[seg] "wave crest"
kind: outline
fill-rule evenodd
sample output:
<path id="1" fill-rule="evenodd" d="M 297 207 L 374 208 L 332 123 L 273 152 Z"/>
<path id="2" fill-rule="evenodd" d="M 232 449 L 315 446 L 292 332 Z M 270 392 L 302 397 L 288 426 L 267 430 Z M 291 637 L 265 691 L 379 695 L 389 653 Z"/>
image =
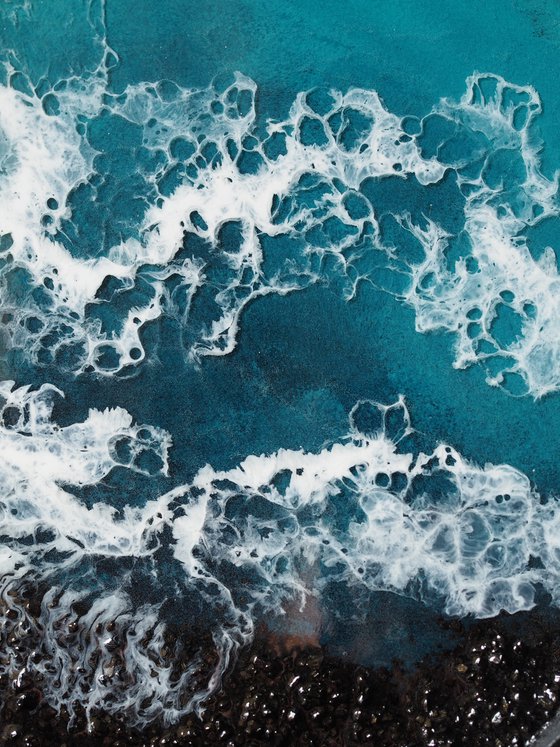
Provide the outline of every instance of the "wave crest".
<path id="1" fill-rule="evenodd" d="M 3 205 L 1 290 L 5 345 L 25 350 L 36 364 L 110 376 L 132 374 L 151 354 L 145 349 L 144 330 L 164 315 L 178 321 L 186 356 L 225 355 L 235 347 L 240 316 L 250 300 L 272 293 L 286 294 L 319 282 L 330 282 L 350 299 L 360 281 L 368 280 L 415 308 L 417 331 L 443 329 L 456 334 L 456 367 L 480 363 L 488 369 L 488 382 L 516 394 L 543 395 L 558 388 L 557 305 L 558 273 L 552 248 L 537 261 L 531 254 L 524 233 L 538 222 L 557 215 L 558 176 L 548 180 L 540 171 L 539 150 L 532 126 L 540 111 L 540 99 L 532 88 L 511 85 L 498 76 L 478 73 L 467 80 L 467 90 L 460 102 L 442 101 L 421 120 L 388 113 L 376 92 L 354 89 L 346 93 L 319 90 L 298 94 L 286 120 L 262 122 L 255 107 L 256 85 L 241 73 L 203 89 L 183 89 L 169 81 L 131 86 L 118 96 L 109 92 L 105 62 L 90 79 L 65 81 L 51 91 L 25 92 L 7 87 L 1 89 L 3 173 L 0 189 Z M 453 201 L 463 217 L 452 225 L 431 212 L 428 189 L 449 183 L 451 173 Z M 408 191 L 399 197 L 397 184 L 406 182 Z"/>

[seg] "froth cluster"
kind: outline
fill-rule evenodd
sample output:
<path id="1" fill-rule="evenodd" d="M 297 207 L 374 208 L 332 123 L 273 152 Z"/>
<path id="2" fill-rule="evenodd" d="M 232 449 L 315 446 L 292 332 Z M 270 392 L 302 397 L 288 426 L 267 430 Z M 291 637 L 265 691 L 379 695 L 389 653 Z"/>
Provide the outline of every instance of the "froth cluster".
<path id="1" fill-rule="evenodd" d="M 535 90 L 512 85 L 493 75 L 475 75 L 467 81 L 467 90 L 460 102 L 443 101 L 421 120 L 388 113 L 376 92 L 354 89 L 346 93 L 318 90 L 298 95 L 285 121 L 263 122 L 255 112 L 255 84 L 241 73 L 201 90 L 184 89 L 168 81 L 130 86 L 118 97 L 107 88 L 109 50 L 103 65 L 90 78 L 65 80 L 52 89 L 22 85 L 20 78 L 0 91 L 0 135 L 3 169 L 0 194 L 4 207 L 0 238 L 4 345 L 25 350 L 37 364 L 106 375 L 131 375 L 149 356 L 142 330 L 165 315 L 178 321 L 186 356 L 223 355 L 235 347 L 240 315 L 250 300 L 271 293 L 288 293 L 325 280 L 351 298 L 360 280 L 367 279 L 415 308 L 418 332 L 439 328 L 456 334 L 456 366 L 462 367 L 480 362 L 488 369 L 488 381 L 515 394 L 541 395 L 558 388 L 557 306 L 559 277 L 552 248 L 536 260 L 527 247 L 523 231 L 557 212 L 558 179 L 542 176 L 532 124 L 541 107 Z M 450 176 L 456 180 L 462 204 L 463 224 L 453 232 L 405 202 L 390 206 L 367 184 L 407 180 L 418 192 Z M 400 238 L 390 238 L 379 219 L 390 215 L 400 227 Z"/>

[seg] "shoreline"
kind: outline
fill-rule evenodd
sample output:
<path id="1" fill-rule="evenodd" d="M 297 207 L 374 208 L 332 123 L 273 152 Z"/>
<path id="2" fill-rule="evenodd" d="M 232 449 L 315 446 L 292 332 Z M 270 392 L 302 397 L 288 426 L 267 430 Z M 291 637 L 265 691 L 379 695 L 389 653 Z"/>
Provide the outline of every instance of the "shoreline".
<path id="1" fill-rule="evenodd" d="M 560 629 L 545 609 L 513 616 L 503 614 L 495 619 L 464 623 L 458 620 L 440 619 L 440 626 L 458 636 L 457 645 L 449 651 L 425 657 L 413 668 L 406 669 L 396 660 L 392 668 L 371 669 L 331 655 L 323 647 L 311 644 L 299 649 L 293 638 L 273 641 L 262 634 L 240 653 L 237 662 L 224 679 L 222 688 L 207 701 L 202 719 L 192 713 L 170 728 L 156 723 L 142 731 L 127 728 L 126 721 L 97 714 L 87 723 L 82 715 L 69 732 L 67 714 L 57 714 L 41 700 L 40 684 L 30 676 L 1 684 L 3 705 L 1 743 L 18 747 L 44 747 L 55 744 L 61 747 L 148 747 L 220 745 L 231 747 L 270 745 L 314 745 L 330 747 L 438 745 L 503 746 L 527 744 L 556 714 L 560 700 Z M 552 745 L 551 738 L 541 744 Z"/>

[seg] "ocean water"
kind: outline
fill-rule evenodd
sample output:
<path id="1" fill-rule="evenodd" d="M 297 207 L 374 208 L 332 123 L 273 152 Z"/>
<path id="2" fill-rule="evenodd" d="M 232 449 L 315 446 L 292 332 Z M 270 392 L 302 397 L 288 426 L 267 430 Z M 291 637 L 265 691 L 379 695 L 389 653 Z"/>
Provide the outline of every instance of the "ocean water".
<path id="1" fill-rule="evenodd" d="M 388 663 L 397 654 L 411 662 L 445 642 L 433 623 L 437 615 L 483 618 L 560 602 L 559 484 L 560 408 L 558 153 L 560 12 L 555 2 L 314 2 L 146 3 L 13 0 L 2 6 L 2 58 L 0 98 L 0 238 L 2 457 L 2 594 L 50 655 L 27 666 L 43 673 L 48 700 L 58 709 L 80 698 L 87 710 L 123 711 L 138 725 L 202 708 L 240 648 L 264 626 L 322 641 L 369 663 Z M 211 632 L 217 653 L 215 671 L 201 683 L 198 659 L 179 675 L 161 650 L 167 629 L 178 624 Z M 44 595 L 38 620 L 12 600 L 32 586 Z M 116 678 L 111 663 L 118 638 L 124 669 Z M 87 632 L 68 648 L 68 624 Z"/>

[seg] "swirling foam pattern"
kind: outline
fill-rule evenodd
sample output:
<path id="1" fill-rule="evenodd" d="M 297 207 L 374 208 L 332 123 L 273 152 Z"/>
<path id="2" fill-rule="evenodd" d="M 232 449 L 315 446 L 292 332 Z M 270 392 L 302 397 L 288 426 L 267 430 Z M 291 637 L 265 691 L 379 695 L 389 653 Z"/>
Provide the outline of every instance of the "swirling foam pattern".
<path id="1" fill-rule="evenodd" d="M 8 86 L 0 88 L 1 288 L 5 347 L 23 350 L 35 364 L 106 375 L 130 375 L 150 356 L 142 331 L 161 316 L 173 317 L 181 327 L 186 356 L 225 355 L 235 347 L 241 312 L 252 299 L 271 293 L 287 294 L 319 281 L 338 286 L 347 299 L 353 296 L 360 280 L 372 281 L 414 308 L 418 332 L 440 329 L 455 333 L 456 367 L 484 364 L 490 384 L 537 397 L 559 388 L 558 277 L 554 251 L 549 247 L 537 261 L 530 253 L 524 232 L 558 211 L 558 178 L 542 175 L 533 124 L 541 106 L 534 89 L 512 85 L 493 75 L 473 75 L 460 102 L 443 101 L 421 120 L 390 114 L 374 91 L 353 89 L 346 93 L 318 90 L 298 95 L 285 121 L 260 121 L 255 108 L 256 85 L 241 73 L 201 90 L 183 89 L 171 82 L 130 85 L 120 96 L 111 93 L 106 82 L 116 55 L 107 47 L 103 64 L 91 75 L 33 88 L 23 73 L 7 65 Z M 442 225 L 414 203 L 430 201 L 428 189 L 453 181 L 461 221 L 453 226 Z M 392 205 L 385 198 L 399 181 L 411 189 Z"/>
<path id="2" fill-rule="evenodd" d="M 59 428 L 51 419 L 52 397 L 61 394 L 46 384 L 37 391 L 2 385 L 2 555 L 2 599 L 13 613 L 3 632 L 2 672 L 25 677 L 25 670 L 41 671 L 46 697 L 56 709 L 80 700 L 89 714 L 101 707 L 113 712 L 125 712 L 132 723 L 144 724 L 158 717 L 172 722 L 189 710 L 203 707 L 204 698 L 217 687 L 234 651 L 252 636 L 256 622 L 313 599 L 328 618 L 328 589 L 340 581 L 359 592 L 387 590 L 424 601 L 454 615 L 495 616 L 502 608 L 510 612 L 532 608 L 538 587 L 548 591 L 557 604 L 560 572 L 560 514 L 556 500 L 542 501 L 523 474 L 508 465 L 477 467 L 447 445 L 438 445 L 430 455 L 419 450 L 403 398 L 388 406 L 361 400 L 350 413 L 350 430 L 346 438 L 316 453 L 282 450 L 270 455 L 249 456 L 237 468 L 223 472 L 204 466 L 191 482 L 155 498 L 142 498 L 132 507 L 130 483 L 114 486 L 112 503 L 87 497 L 88 486 L 103 486 L 109 472 L 125 468 L 147 476 L 167 473 L 168 434 L 150 426 L 137 426 L 123 409 L 90 412 L 84 422 Z M 216 651 L 211 664 L 195 651 L 181 658 L 180 644 L 168 645 L 165 604 L 174 597 L 210 626 Z M 10 651 L 20 632 L 36 637 L 37 650 L 29 655 L 23 671 Z M 30 584 L 44 592 L 40 613 L 34 617 L 18 601 L 18 590 Z"/>

